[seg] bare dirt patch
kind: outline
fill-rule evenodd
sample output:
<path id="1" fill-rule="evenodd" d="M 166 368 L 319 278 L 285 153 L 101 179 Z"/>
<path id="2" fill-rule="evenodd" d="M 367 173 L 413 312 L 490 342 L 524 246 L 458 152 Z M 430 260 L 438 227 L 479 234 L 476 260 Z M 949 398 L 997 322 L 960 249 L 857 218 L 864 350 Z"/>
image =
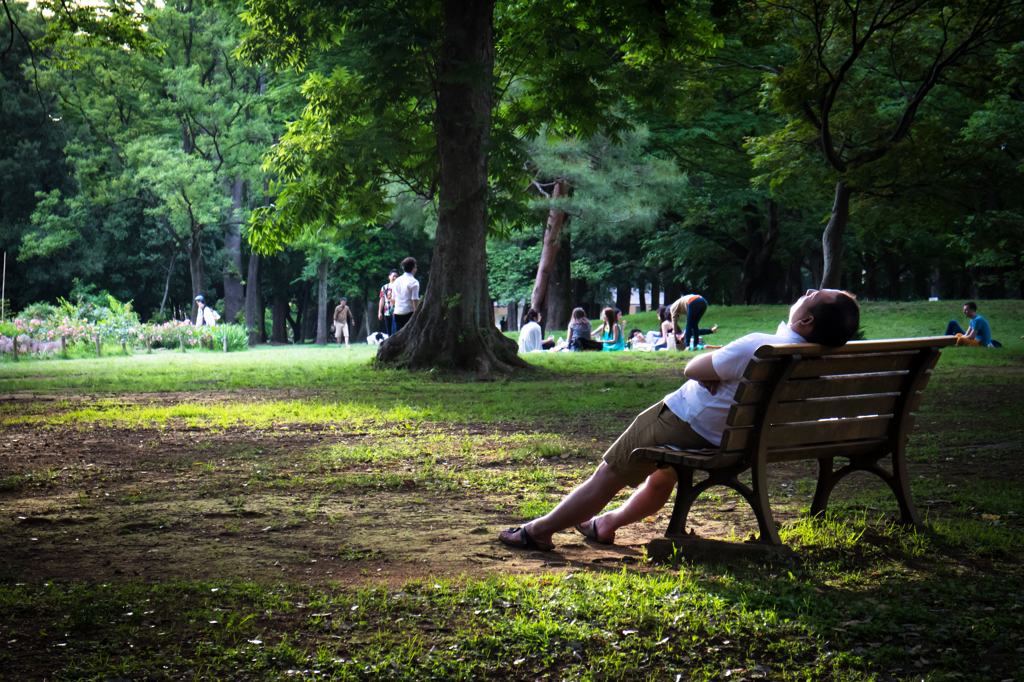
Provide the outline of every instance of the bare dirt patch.
<path id="1" fill-rule="evenodd" d="M 57 406 L 38 396 L 4 396 L 0 402 L 6 421 L 0 430 L 0 578 L 18 581 L 84 581 L 248 578 L 254 580 L 349 584 L 380 582 L 394 584 L 437 576 L 537 573 L 573 567 L 616 571 L 627 565 L 642 570 L 646 544 L 663 535 L 669 512 L 620 532 L 613 547 L 589 543 L 573 531 L 556 536 L 556 552 L 532 553 L 508 549 L 495 540 L 499 529 L 521 523 L 520 508 L 535 493 L 506 482 L 526 465 L 548 469 L 547 494 L 556 500 L 591 470 L 611 438 L 591 424 L 579 421 L 555 427 L 567 446 L 561 456 L 513 460 L 511 438 L 536 432 L 523 424 L 377 424 L 348 428 L 344 425 L 284 424 L 265 430 L 236 425 L 225 429 L 169 424 L 162 428 L 131 429 L 101 424 L 44 427 L 12 421 L 18 414 L 39 414 Z M 952 452 L 949 458 L 911 465 L 911 476 L 952 478 L 965 475 L 1019 477 L 1020 441 L 997 444 L 973 443 L 972 448 L 989 448 L 983 465 L 967 450 Z M 704 538 L 747 537 L 757 530 L 746 504 L 735 497 L 706 495 L 697 503 L 691 526 Z M 815 464 L 803 462 L 771 468 L 777 522 L 791 520 L 808 501 L 816 473 Z M 310 396 L 309 392 L 288 390 L 185 395 L 177 393 L 116 396 L 124 405 L 231 400 L 281 400 Z M 348 457 L 335 460 L 324 454 L 337 446 L 402 449 L 410 455 L 385 462 Z M 846 493 L 882 485 L 868 476 L 855 476 L 846 485 Z M 933 516 L 944 512 L 941 500 L 918 500 Z M 924 422 L 925 434 L 942 426 Z M 505 480 L 504 485 L 488 486 L 488 480 Z M 422 474 L 428 460 L 431 476 Z"/>

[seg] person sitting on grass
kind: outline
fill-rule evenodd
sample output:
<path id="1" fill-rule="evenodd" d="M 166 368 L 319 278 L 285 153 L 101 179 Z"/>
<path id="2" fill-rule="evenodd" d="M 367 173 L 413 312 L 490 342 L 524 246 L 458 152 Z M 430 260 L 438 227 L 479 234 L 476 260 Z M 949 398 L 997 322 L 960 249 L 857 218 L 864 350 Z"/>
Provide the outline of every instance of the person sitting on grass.
<path id="1" fill-rule="evenodd" d="M 548 340 L 542 340 L 542 331 L 539 323 L 542 317 L 540 312 L 530 307 L 524 317 L 526 323 L 520 331 L 519 342 L 519 353 L 523 353 L 540 352 L 554 348 L 556 343 L 553 336 L 549 336 Z"/>
<path id="2" fill-rule="evenodd" d="M 604 331 L 601 341 L 604 351 L 622 351 L 626 349 L 624 337 L 621 328 L 622 315 L 620 310 L 613 308 L 604 308 L 602 316 L 603 321 L 602 324 Z"/>
<path id="3" fill-rule="evenodd" d="M 689 379 L 680 388 L 640 414 L 604 454 L 603 461 L 588 480 L 576 488 L 549 513 L 522 526 L 505 529 L 498 534 L 501 542 L 512 547 L 543 551 L 553 550 L 553 533 L 573 527 L 588 539 L 604 544 L 613 544 L 617 529 L 657 513 L 670 497 L 677 479 L 674 468 L 659 468 L 651 460 L 629 461 L 629 455 L 637 448 L 670 444 L 683 449 L 716 448 L 720 444 L 734 396 L 749 362 L 761 345 L 811 342 L 833 347 L 842 346 L 857 333 L 859 326 L 859 307 L 853 295 L 841 290 L 809 290 L 790 309 L 788 323 L 781 323 L 774 334 L 756 333 L 744 336 L 715 351 L 699 355 L 687 363 L 683 374 Z M 623 507 L 601 514 L 602 509 L 626 486 L 638 487 Z"/>
<path id="4" fill-rule="evenodd" d="M 991 331 L 988 323 L 984 318 L 977 314 L 977 304 L 972 300 L 963 305 L 963 313 L 970 320 L 968 329 L 966 333 L 955 319 L 950 321 L 944 335 L 955 335 L 957 340 L 955 345 L 960 346 L 987 347 L 997 347 L 999 344 L 991 339 Z"/>
<path id="5" fill-rule="evenodd" d="M 591 338 L 591 324 L 583 308 L 579 307 L 574 309 L 570 321 L 567 332 L 567 346 L 570 351 L 598 351 L 603 349 L 604 344 Z"/>

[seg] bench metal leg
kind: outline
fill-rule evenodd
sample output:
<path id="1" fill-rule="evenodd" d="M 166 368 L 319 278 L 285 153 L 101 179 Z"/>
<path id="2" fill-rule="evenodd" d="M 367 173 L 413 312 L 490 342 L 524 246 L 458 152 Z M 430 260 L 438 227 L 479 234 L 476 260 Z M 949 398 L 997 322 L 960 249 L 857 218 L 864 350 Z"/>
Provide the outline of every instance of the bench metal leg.
<path id="1" fill-rule="evenodd" d="M 819 476 L 811 508 L 811 515 L 818 515 L 824 513 L 831 493 L 837 483 L 846 476 L 856 471 L 865 471 L 874 474 L 883 480 L 893 492 L 901 513 L 900 523 L 924 531 L 925 526 L 917 513 L 909 488 L 905 459 L 901 453 L 892 453 L 892 474 L 879 466 L 878 461 L 885 454 L 851 458 L 850 464 L 833 471 L 833 458 L 819 458 Z"/>
<path id="2" fill-rule="evenodd" d="M 714 486 L 719 485 L 733 489 L 741 495 L 751 507 L 759 526 L 759 542 L 774 545 L 782 544 L 774 525 L 774 521 L 767 494 L 766 472 L 762 471 L 760 477 L 752 472 L 754 488 L 752 489 L 739 481 L 738 476 L 750 467 L 742 465 L 709 471 L 708 478 L 696 484 L 693 482 L 694 470 L 680 465 L 672 465 L 676 471 L 679 480 L 673 512 L 665 535 L 684 535 L 686 531 L 686 520 L 693 504 L 702 492 Z"/>

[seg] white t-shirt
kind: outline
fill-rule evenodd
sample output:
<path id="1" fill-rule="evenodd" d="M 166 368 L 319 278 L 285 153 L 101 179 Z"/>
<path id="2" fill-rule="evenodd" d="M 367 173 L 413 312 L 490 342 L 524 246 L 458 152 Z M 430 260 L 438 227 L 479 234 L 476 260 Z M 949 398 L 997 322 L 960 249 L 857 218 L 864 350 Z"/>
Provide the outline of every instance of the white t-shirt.
<path id="1" fill-rule="evenodd" d="M 208 306 L 205 306 L 198 310 L 196 324 L 198 326 L 208 326 L 212 327 L 216 326 L 216 322 L 220 319 L 220 315 L 215 310 Z"/>
<path id="2" fill-rule="evenodd" d="M 789 328 L 785 323 L 781 323 L 775 334 L 755 333 L 744 336 L 713 352 L 712 359 L 714 370 L 722 380 L 714 396 L 695 380 L 686 381 L 678 390 L 664 397 L 665 403 L 673 413 L 686 422 L 700 435 L 716 446 L 720 444 L 734 396 L 748 364 L 759 346 L 773 344 L 807 343 L 805 339 Z"/>
<path id="3" fill-rule="evenodd" d="M 535 321 L 530 321 L 521 329 L 519 339 L 519 353 L 528 353 L 542 351 L 542 331 L 540 325 Z"/>
<path id="4" fill-rule="evenodd" d="M 395 307 L 394 314 L 401 315 L 412 313 L 414 309 L 412 301 L 419 299 L 419 283 L 413 275 L 409 273 L 403 273 L 392 285 L 392 289 Z"/>

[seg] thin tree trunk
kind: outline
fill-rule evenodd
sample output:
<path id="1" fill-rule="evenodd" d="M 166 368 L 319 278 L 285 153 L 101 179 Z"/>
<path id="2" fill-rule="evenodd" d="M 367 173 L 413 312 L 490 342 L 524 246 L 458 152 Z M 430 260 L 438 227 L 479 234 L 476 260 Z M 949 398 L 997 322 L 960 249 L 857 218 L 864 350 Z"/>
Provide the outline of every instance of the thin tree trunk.
<path id="1" fill-rule="evenodd" d="M 194 323 L 198 310 L 198 306 L 194 298 L 202 293 L 204 278 L 204 266 L 200 241 L 202 229 L 194 224 L 191 231 L 191 240 L 188 246 L 192 293 L 193 300 L 191 307 L 190 318 Z"/>
<path id="2" fill-rule="evenodd" d="M 317 310 L 317 321 L 316 344 L 322 346 L 326 346 L 328 341 L 328 321 L 327 310 L 328 304 L 327 291 L 328 259 L 324 258 L 318 264 L 318 287 Z"/>
<path id="3" fill-rule="evenodd" d="M 552 209 L 549 213 L 544 234 L 541 254 L 534 286 L 531 298 L 531 307 L 539 311 L 544 310 L 550 281 L 554 274 L 556 260 L 561 244 L 561 236 L 564 223 L 564 211 L 557 209 Z M 564 194 L 563 182 L 556 182 L 552 192 L 552 198 L 557 199 Z"/>
<path id="4" fill-rule="evenodd" d="M 231 186 L 232 211 L 224 232 L 224 250 L 225 256 L 223 276 L 225 313 L 223 322 L 232 323 L 238 322 L 238 313 L 244 309 L 245 297 L 242 281 L 241 239 L 240 224 L 242 213 L 242 203 L 244 183 L 240 176 L 236 176 Z"/>
<path id="5" fill-rule="evenodd" d="M 249 345 L 254 346 L 265 342 L 265 332 L 264 309 L 261 280 L 262 270 L 262 260 L 258 253 L 254 252 L 250 254 L 247 272 L 246 285 L 245 314 L 246 325 L 249 330 Z"/>
<path id="6" fill-rule="evenodd" d="M 159 315 L 163 315 L 166 303 L 169 293 L 169 288 L 173 275 L 178 253 L 176 249 L 172 253 L 168 269 L 168 274 L 165 283 L 165 288 L 161 302 L 159 311 Z"/>
<path id="7" fill-rule="evenodd" d="M 850 191 L 841 180 L 837 181 L 832 214 L 823 234 L 822 240 L 824 259 L 824 270 L 821 282 L 821 288 L 839 288 L 841 282 L 842 264 L 843 239 L 849 218 Z"/>
<path id="8" fill-rule="evenodd" d="M 429 281 L 419 309 L 406 326 L 380 346 L 377 357 L 379 363 L 405 365 L 412 369 L 440 366 L 475 371 L 481 378 L 529 366 L 517 354 L 517 346 L 493 325 L 493 308 L 487 290 L 486 265 L 487 205 L 487 148 L 491 123 L 493 56 L 493 0 L 443 0 L 445 30 L 438 73 L 437 138 L 440 174 L 437 230 Z"/>

